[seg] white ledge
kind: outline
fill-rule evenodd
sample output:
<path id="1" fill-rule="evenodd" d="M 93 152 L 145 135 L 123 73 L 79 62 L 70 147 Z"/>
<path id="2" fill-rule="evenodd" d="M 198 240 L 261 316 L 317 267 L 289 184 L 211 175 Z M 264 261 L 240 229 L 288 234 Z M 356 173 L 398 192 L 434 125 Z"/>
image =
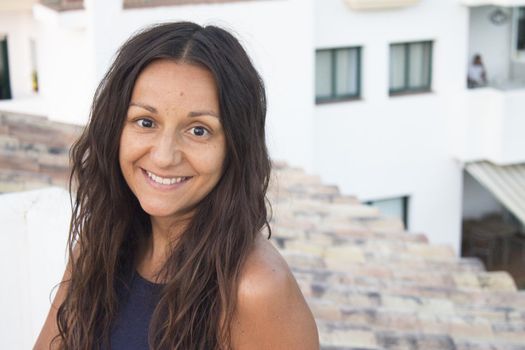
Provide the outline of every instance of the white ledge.
<path id="1" fill-rule="evenodd" d="M 420 0 L 345 0 L 349 7 L 356 10 L 367 10 L 384 9 L 397 8 L 409 6 L 414 5 L 420 2 Z"/>
<path id="2" fill-rule="evenodd" d="M 78 30 L 86 28 L 86 10 L 82 9 L 66 11 L 59 12 L 48 7 L 37 3 L 33 7 L 33 15 L 36 20 L 45 23 L 65 28 Z"/>
<path id="3" fill-rule="evenodd" d="M 37 0 L 0 0 L 0 11 L 31 11 L 33 5 L 35 4 Z"/>

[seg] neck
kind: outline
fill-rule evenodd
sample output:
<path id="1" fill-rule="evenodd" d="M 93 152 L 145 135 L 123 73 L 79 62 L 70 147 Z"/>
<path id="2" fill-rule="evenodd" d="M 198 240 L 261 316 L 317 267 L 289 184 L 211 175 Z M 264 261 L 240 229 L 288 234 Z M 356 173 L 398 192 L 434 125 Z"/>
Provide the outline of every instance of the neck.
<path id="1" fill-rule="evenodd" d="M 165 218 L 151 217 L 152 234 L 142 243 L 140 244 L 137 259 L 136 270 L 146 279 L 154 280 L 164 265 L 171 252 L 176 247 L 177 243 L 188 224 L 190 217 L 180 218 L 175 221 L 173 219 L 169 220 Z"/>

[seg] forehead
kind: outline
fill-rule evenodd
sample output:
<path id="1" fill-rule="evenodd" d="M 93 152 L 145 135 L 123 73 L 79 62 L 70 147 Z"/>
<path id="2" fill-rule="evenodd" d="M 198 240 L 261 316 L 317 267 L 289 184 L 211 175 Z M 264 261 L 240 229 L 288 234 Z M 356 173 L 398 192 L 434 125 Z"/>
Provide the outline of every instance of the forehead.
<path id="1" fill-rule="evenodd" d="M 199 65 L 179 62 L 167 59 L 158 59 L 147 65 L 139 75 L 134 86 L 131 99 L 132 102 L 153 103 L 159 106 L 176 104 L 178 106 L 184 106 L 188 104 L 198 104 L 192 107 L 213 107 L 218 113 L 218 95 L 215 80 L 211 72 L 207 69 Z"/>

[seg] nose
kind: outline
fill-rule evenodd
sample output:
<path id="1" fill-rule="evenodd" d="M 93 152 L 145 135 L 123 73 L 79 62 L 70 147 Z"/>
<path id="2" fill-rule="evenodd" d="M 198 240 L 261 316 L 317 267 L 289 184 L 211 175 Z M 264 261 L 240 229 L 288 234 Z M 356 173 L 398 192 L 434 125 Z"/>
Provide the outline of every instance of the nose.
<path id="1" fill-rule="evenodd" d="M 175 165 L 179 164 L 182 160 L 182 152 L 176 135 L 166 133 L 161 135 L 156 139 L 151 152 L 151 157 L 153 162 L 157 167 L 162 168 L 166 168 Z"/>

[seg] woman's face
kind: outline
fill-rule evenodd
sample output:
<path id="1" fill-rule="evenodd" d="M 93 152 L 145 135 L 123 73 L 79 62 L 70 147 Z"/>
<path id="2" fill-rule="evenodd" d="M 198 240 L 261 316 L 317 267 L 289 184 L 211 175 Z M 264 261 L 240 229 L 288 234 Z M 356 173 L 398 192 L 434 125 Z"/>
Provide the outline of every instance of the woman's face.
<path id="1" fill-rule="evenodd" d="M 149 64 L 139 76 L 134 87 L 127 115 L 120 140 L 119 163 L 126 182 L 139 201 L 144 211 L 154 218 L 176 219 L 192 210 L 217 184 L 222 174 L 222 167 L 226 152 L 226 144 L 224 132 L 219 117 L 219 106 L 217 88 L 211 72 L 198 66 L 165 59 L 160 59 Z"/>

